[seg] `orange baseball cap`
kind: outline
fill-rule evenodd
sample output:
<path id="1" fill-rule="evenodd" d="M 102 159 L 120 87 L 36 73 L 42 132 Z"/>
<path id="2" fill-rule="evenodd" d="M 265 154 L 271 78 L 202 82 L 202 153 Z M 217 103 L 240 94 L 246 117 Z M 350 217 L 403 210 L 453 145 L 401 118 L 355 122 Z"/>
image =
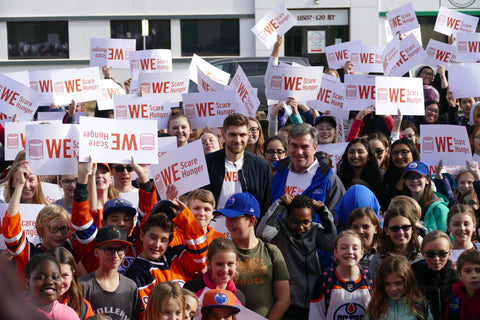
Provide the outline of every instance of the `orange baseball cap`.
<path id="1" fill-rule="evenodd" d="M 230 291 L 226 290 L 218 289 L 214 289 L 206 292 L 203 299 L 202 311 L 209 308 L 227 308 L 232 310 L 236 313 L 240 312 L 240 308 L 236 304 L 237 299 L 234 293 Z"/>

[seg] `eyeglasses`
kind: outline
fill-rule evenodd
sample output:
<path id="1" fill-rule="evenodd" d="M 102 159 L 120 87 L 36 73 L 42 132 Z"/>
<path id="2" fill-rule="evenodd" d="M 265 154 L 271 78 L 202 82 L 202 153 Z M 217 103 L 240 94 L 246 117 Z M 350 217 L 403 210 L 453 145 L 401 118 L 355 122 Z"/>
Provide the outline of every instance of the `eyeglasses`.
<path id="1" fill-rule="evenodd" d="M 97 249 L 103 250 L 106 255 L 114 255 L 115 252 L 120 256 L 125 254 L 127 250 L 127 247 L 114 248 L 110 247 L 101 247 Z"/>
<path id="2" fill-rule="evenodd" d="M 60 180 L 60 183 L 64 185 L 67 185 L 68 186 L 72 184 L 76 186 L 78 182 L 77 179 L 64 179 Z"/>
<path id="3" fill-rule="evenodd" d="M 265 151 L 266 153 L 267 154 L 272 156 L 276 154 L 279 156 L 281 156 L 285 154 L 287 152 L 284 150 L 277 150 L 269 149 Z"/>
<path id="4" fill-rule="evenodd" d="M 422 70 L 421 74 L 426 75 L 432 77 L 434 76 L 434 73 L 433 72 L 423 71 Z"/>
<path id="5" fill-rule="evenodd" d="M 301 225 L 305 227 L 307 227 L 313 222 L 310 220 L 306 220 L 300 221 L 302 220 L 298 220 L 294 219 L 296 220 L 288 220 L 288 223 L 298 227 L 299 226 Z"/>
<path id="6" fill-rule="evenodd" d="M 56 227 L 47 226 L 48 231 L 52 234 L 54 234 L 58 233 L 59 230 L 62 235 L 65 235 L 69 233 L 70 229 L 68 226 Z"/>
<path id="7" fill-rule="evenodd" d="M 437 255 L 440 258 L 446 258 L 450 251 L 441 251 L 437 252 L 433 251 L 424 251 L 423 254 L 425 256 L 428 258 L 432 259 L 436 257 Z"/>
<path id="8" fill-rule="evenodd" d="M 403 149 L 405 150 L 396 151 L 392 151 L 392 157 L 404 156 L 408 155 L 411 151 L 407 149 Z"/>
<path id="9" fill-rule="evenodd" d="M 133 171 L 133 167 L 131 166 L 121 166 L 117 165 L 119 166 L 114 166 L 114 170 L 119 173 L 123 172 L 125 169 L 127 172 L 131 172 Z"/>
<path id="10" fill-rule="evenodd" d="M 434 109 L 430 108 L 427 107 L 425 110 L 430 113 L 435 114 L 439 114 L 439 110 Z"/>
<path id="11" fill-rule="evenodd" d="M 380 155 L 384 153 L 385 149 L 375 149 L 374 152 L 378 155 Z"/>
<path id="12" fill-rule="evenodd" d="M 394 233 L 398 233 L 400 230 L 400 229 L 404 232 L 405 232 L 409 231 L 412 227 L 412 225 L 403 225 L 401 226 L 396 226 L 388 227 L 389 230 Z"/>
<path id="13" fill-rule="evenodd" d="M 259 127 L 250 127 L 249 130 L 251 132 L 258 132 L 259 131 Z"/>

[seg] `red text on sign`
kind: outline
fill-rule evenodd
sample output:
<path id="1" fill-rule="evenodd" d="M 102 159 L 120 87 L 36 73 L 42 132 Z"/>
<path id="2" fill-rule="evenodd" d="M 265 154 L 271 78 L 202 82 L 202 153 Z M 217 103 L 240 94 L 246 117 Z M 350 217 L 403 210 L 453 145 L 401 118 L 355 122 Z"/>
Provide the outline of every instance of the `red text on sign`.
<path id="1" fill-rule="evenodd" d="M 196 103 L 196 106 L 198 114 L 201 117 L 206 117 L 208 112 L 208 116 L 215 116 L 214 109 L 213 107 L 214 103 L 212 102 L 207 102 L 205 103 Z"/>
<path id="2" fill-rule="evenodd" d="M 405 95 L 405 89 L 403 88 L 389 88 L 389 90 L 390 102 L 399 103 L 397 102 L 404 103 L 406 102 Z"/>
<path id="3" fill-rule="evenodd" d="M 285 77 L 285 82 L 284 80 L 285 86 L 285 90 L 301 90 L 301 82 L 303 79 L 303 77 Z"/>
<path id="4" fill-rule="evenodd" d="M 112 133 L 113 141 L 112 139 L 113 147 L 112 145 L 112 150 L 138 150 L 137 145 L 134 134 L 123 134 L 123 136 L 120 134 L 116 133 Z"/>
<path id="5" fill-rule="evenodd" d="M 450 137 L 435 137 L 436 147 L 437 145 L 437 150 L 440 152 L 454 152 L 452 140 L 454 138 Z"/>

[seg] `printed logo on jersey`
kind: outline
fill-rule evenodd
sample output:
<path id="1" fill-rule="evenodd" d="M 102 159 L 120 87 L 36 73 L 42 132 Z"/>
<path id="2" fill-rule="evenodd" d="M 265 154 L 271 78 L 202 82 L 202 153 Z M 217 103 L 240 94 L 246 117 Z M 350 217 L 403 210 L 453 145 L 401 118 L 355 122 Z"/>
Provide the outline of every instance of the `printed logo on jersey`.
<path id="1" fill-rule="evenodd" d="M 135 257 L 127 256 L 125 256 L 122 261 L 118 268 L 118 272 L 122 274 L 125 274 L 128 269 L 134 261 L 135 259 Z"/>
<path id="2" fill-rule="evenodd" d="M 359 304 L 355 303 L 348 303 L 342 305 L 336 309 L 333 315 L 333 319 L 336 320 L 347 320 L 345 319 L 354 320 L 362 320 L 364 316 L 365 312 L 365 310 L 363 306 Z"/>

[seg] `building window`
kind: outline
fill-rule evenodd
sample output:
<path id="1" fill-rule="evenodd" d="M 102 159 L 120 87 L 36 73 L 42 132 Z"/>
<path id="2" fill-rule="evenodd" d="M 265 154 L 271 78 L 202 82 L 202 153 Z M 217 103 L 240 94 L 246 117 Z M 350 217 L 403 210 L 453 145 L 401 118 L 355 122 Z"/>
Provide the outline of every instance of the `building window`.
<path id="1" fill-rule="evenodd" d="M 7 22 L 8 52 L 8 59 L 69 59 L 68 32 L 68 21 L 40 21 L 38 22 Z"/>
<path id="2" fill-rule="evenodd" d="M 171 47 L 170 20 L 149 20 L 149 34 L 146 38 L 146 49 L 170 49 Z M 111 20 L 111 38 L 122 39 L 136 39 L 136 50 L 144 50 L 143 43 L 141 20 Z"/>
<path id="3" fill-rule="evenodd" d="M 181 20 L 181 36 L 182 56 L 190 56 L 195 53 L 201 56 L 237 56 L 240 54 L 239 45 L 239 19 L 197 20 L 191 20 Z"/>

